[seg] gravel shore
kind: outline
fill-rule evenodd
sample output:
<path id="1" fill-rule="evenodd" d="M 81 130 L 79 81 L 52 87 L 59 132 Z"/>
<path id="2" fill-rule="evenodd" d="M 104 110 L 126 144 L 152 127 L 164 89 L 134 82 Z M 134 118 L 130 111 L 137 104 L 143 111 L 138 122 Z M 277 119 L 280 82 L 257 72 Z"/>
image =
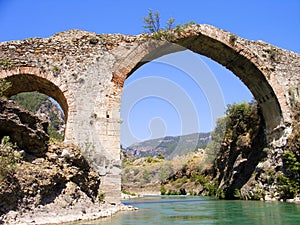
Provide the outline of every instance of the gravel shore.
<path id="1" fill-rule="evenodd" d="M 6 224 L 30 225 L 53 224 L 58 224 L 62 223 L 79 221 L 88 220 L 93 220 L 101 218 L 108 217 L 112 216 L 118 212 L 123 211 L 133 211 L 138 209 L 131 206 L 126 206 L 122 204 L 114 205 L 104 203 L 100 204 L 96 204 L 88 208 L 84 205 L 78 204 L 68 208 L 63 209 L 61 208 L 55 208 L 55 205 L 40 206 L 34 210 L 18 212 L 16 211 L 11 211 L 4 216 L 0 221 Z"/>

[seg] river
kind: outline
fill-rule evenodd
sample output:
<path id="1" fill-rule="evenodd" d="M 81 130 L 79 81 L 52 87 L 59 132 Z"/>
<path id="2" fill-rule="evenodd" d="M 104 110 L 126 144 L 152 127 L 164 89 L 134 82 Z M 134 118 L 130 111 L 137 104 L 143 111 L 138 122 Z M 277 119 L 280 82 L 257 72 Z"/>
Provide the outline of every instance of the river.
<path id="1" fill-rule="evenodd" d="M 129 225 L 164 224 L 168 225 L 183 224 L 229 224 L 233 225 L 238 224 L 247 225 L 275 225 L 279 224 L 290 225 L 300 225 L 300 204 L 280 202 L 245 201 L 215 200 L 211 198 L 204 197 L 174 196 L 176 197 L 160 196 L 156 197 L 146 197 L 125 201 L 122 203 L 132 205 L 139 208 L 139 210 L 132 212 L 122 212 L 110 218 L 106 218 L 95 221 L 75 223 L 78 225 L 95 225 L 99 224 L 104 225 Z"/>

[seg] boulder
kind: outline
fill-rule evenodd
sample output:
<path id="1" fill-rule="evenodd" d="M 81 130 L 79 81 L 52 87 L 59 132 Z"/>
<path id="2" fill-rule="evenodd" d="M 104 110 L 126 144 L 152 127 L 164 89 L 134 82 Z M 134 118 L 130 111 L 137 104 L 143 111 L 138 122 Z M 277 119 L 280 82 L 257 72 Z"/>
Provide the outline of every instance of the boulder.
<path id="1" fill-rule="evenodd" d="M 0 98 L 0 140 L 5 136 L 9 136 L 12 142 L 17 144 L 18 147 L 24 150 L 28 153 L 35 155 L 43 155 L 47 148 L 47 144 L 49 140 L 49 137 L 47 133 L 48 122 L 36 116 L 32 113 L 20 107 L 12 102 L 9 102 Z"/>

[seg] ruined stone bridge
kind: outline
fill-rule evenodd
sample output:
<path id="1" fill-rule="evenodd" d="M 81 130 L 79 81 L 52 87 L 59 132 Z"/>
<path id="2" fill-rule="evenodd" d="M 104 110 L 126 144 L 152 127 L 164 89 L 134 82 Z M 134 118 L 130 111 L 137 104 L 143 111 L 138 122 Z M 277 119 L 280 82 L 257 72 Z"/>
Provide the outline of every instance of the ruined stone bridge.
<path id="1" fill-rule="evenodd" d="M 43 93 L 55 99 L 61 105 L 66 117 L 65 141 L 77 144 L 97 168 L 102 176 L 101 187 L 105 192 L 107 201 L 115 202 L 119 200 L 121 185 L 120 170 L 120 112 L 122 87 L 126 78 L 139 67 L 149 61 L 167 54 L 187 49 L 210 58 L 232 71 L 249 89 L 261 107 L 267 128 L 266 133 L 269 143 L 275 145 L 283 144 L 291 129 L 291 99 L 299 101 L 300 58 L 299 54 L 270 45 L 261 41 L 255 42 L 241 38 L 229 32 L 207 25 L 197 25 L 184 28 L 182 31 L 171 31 L 159 40 L 154 36 L 144 34 L 135 36 L 96 34 L 78 30 L 73 30 L 59 33 L 49 38 L 34 38 L 18 41 L 12 41 L 0 43 L 0 78 L 5 78 L 12 83 L 12 87 L 4 94 L 11 96 L 21 92 L 36 91 Z M 166 39 L 178 45 L 170 44 Z"/>

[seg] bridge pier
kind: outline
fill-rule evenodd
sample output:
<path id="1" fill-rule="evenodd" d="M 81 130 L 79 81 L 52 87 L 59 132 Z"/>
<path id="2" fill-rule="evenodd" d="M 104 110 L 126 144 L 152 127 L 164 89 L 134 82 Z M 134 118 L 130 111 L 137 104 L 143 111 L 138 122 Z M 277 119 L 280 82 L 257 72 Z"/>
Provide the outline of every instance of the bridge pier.
<path id="1" fill-rule="evenodd" d="M 100 189 L 104 194 L 106 202 L 113 203 L 120 203 L 121 195 L 121 171 L 120 148 L 120 95 L 116 95 L 116 90 L 112 82 L 112 71 L 114 60 L 111 54 L 105 53 L 98 57 L 89 67 L 85 72 L 77 75 L 81 82 L 74 90 L 73 95 L 73 103 L 68 112 L 68 120 L 66 126 L 65 141 L 74 143 L 80 147 L 83 154 L 90 164 L 101 176 Z"/>

